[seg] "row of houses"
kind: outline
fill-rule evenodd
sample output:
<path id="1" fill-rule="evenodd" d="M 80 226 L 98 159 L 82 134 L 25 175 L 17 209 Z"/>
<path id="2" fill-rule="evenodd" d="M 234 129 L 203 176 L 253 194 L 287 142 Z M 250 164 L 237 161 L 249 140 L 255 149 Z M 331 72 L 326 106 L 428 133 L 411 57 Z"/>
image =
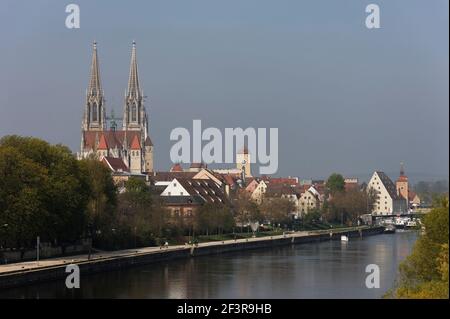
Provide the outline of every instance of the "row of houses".
<path id="1" fill-rule="evenodd" d="M 292 215 L 297 218 L 314 211 L 321 209 L 326 199 L 330 199 L 327 193 L 325 180 L 300 179 L 296 177 L 272 177 L 268 176 L 254 177 L 245 175 L 245 171 L 236 170 L 230 171 L 209 169 L 204 163 L 194 163 L 185 169 L 181 164 L 174 164 L 169 171 L 137 174 L 132 174 L 123 163 L 115 158 L 103 157 L 102 161 L 111 171 L 115 182 L 123 191 L 124 182 L 131 176 L 145 179 L 150 186 L 158 193 L 168 209 L 174 215 L 191 216 L 201 206 L 207 203 L 229 205 L 233 197 L 240 193 L 244 194 L 259 205 L 265 200 L 272 198 L 287 198 L 293 203 Z M 375 215 L 389 215 L 405 213 L 414 205 L 420 205 L 420 199 L 414 192 L 409 189 L 408 180 L 402 167 L 399 177 L 395 183 L 383 171 L 375 171 L 368 183 L 360 184 L 357 178 L 345 178 L 345 191 L 355 189 L 375 193 L 375 201 L 371 213 Z"/>

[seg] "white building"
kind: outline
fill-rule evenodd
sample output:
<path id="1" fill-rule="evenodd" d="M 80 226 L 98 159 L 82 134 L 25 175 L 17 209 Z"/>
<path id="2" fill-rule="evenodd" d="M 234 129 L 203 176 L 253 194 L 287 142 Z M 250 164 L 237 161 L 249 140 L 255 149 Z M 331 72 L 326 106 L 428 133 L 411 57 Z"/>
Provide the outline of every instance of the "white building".
<path id="1" fill-rule="evenodd" d="M 372 210 L 372 215 L 390 215 L 404 213 L 407 211 L 406 200 L 399 194 L 395 185 L 389 177 L 383 172 L 379 171 L 375 171 L 373 175 L 368 184 L 367 189 L 369 193 L 371 189 L 373 191 L 377 194 Z"/>

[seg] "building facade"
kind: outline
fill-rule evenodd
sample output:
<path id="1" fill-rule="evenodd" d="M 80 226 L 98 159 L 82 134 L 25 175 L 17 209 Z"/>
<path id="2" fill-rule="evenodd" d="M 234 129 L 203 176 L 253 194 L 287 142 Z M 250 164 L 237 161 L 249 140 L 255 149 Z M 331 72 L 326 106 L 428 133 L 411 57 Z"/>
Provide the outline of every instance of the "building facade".
<path id="1" fill-rule="evenodd" d="M 407 208 L 407 200 L 399 193 L 398 193 L 396 185 L 392 181 L 384 172 L 379 171 L 375 171 L 370 180 L 367 187 L 367 191 L 376 193 L 376 198 L 372 208 L 372 215 L 389 215 L 405 213 L 408 209 Z"/>

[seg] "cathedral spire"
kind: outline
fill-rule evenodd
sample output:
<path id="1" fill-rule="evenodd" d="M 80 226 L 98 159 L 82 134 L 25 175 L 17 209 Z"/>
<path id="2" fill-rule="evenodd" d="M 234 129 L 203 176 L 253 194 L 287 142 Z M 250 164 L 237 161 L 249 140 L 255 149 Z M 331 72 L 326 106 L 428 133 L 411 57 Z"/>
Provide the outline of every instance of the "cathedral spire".
<path id="1" fill-rule="evenodd" d="M 141 93 L 139 83 L 138 70 L 136 54 L 136 43 L 137 42 L 133 41 L 132 46 L 132 50 L 130 67 L 128 85 L 127 96 L 140 97 Z"/>
<path id="2" fill-rule="evenodd" d="M 88 94 L 91 95 L 98 95 L 102 94 L 102 92 L 100 78 L 99 66 L 97 52 L 97 43 L 95 40 L 93 43 L 93 52 L 91 65 L 90 80 L 88 90 Z"/>
<path id="3" fill-rule="evenodd" d="M 98 57 L 97 52 L 97 42 L 93 41 L 93 49 L 91 65 L 90 72 L 89 85 L 87 91 L 85 108 L 83 120 L 83 130 L 101 130 L 105 129 L 106 122 L 105 117 L 104 100 L 103 93 L 101 85 L 100 76 Z"/>
<path id="4" fill-rule="evenodd" d="M 136 52 L 136 42 L 133 40 L 132 47 L 131 58 L 128 85 L 125 96 L 125 100 L 123 120 L 123 130 L 140 130 L 143 134 L 142 141 L 147 137 L 147 117 L 145 108 L 143 102 L 144 102 L 139 80 Z"/>

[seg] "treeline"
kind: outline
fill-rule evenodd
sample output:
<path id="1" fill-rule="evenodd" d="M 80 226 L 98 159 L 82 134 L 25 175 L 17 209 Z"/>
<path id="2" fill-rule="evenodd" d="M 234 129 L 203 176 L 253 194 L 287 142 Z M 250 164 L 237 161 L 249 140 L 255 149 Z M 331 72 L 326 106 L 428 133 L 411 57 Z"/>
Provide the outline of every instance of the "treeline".
<path id="1" fill-rule="evenodd" d="M 131 178 L 125 184 L 126 191 L 119 193 L 114 184 L 109 170 L 96 158 L 77 160 L 68 148 L 62 145 L 52 145 L 40 139 L 30 137 L 8 136 L 0 139 L 0 249 L 10 248 L 23 249 L 35 247 L 36 237 L 40 237 L 42 242 L 48 242 L 60 246 L 68 245 L 87 238 L 92 239 L 94 247 L 102 249 L 117 249 L 155 245 L 170 241 L 179 243 L 185 241 L 186 236 L 199 235 L 221 234 L 248 230 L 251 223 L 267 223 L 285 228 L 295 226 L 292 213 L 296 210 L 293 203 L 289 199 L 278 197 L 265 199 L 259 204 L 255 203 L 246 192 L 238 192 L 232 196 L 228 205 L 206 204 L 202 206 L 191 216 L 173 216 L 166 210 L 159 195 L 149 187 L 143 179 Z M 354 224 L 360 214 L 365 213 L 373 201 L 365 191 L 357 190 L 345 191 L 344 178 L 338 174 L 333 174 L 328 180 L 326 198 L 330 198 L 321 208 L 313 211 L 303 217 L 304 221 L 311 223 L 322 221 Z"/>
<path id="2" fill-rule="evenodd" d="M 391 292 L 386 297 L 419 299 L 428 298 L 434 299 L 438 298 L 449 299 L 449 214 L 448 197 L 442 197 L 435 200 L 433 209 L 423 218 L 424 232 L 415 243 L 412 252 L 400 266 L 400 279 L 397 287 Z"/>
<path id="3" fill-rule="evenodd" d="M 420 181 L 413 186 L 413 190 L 418 194 L 421 199 L 422 203 L 427 204 L 432 204 L 433 200 L 444 194 L 448 195 L 449 189 L 449 182 L 446 180 L 440 180 L 438 181 L 428 182 L 424 181 Z"/>
<path id="4" fill-rule="evenodd" d="M 91 160 L 77 161 L 68 148 L 61 145 L 51 145 L 39 139 L 28 137 L 8 136 L 0 139 L 0 246 L 5 247 L 23 248 L 34 247 L 37 235 L 43 241 L 58 245 L 73 243 L 86 236 L 89 230 L 88 226 L 100 222 L 104 222 L 111 217 L 116 203 L 116 191 L 109 172 L 97 161 Z"/>

